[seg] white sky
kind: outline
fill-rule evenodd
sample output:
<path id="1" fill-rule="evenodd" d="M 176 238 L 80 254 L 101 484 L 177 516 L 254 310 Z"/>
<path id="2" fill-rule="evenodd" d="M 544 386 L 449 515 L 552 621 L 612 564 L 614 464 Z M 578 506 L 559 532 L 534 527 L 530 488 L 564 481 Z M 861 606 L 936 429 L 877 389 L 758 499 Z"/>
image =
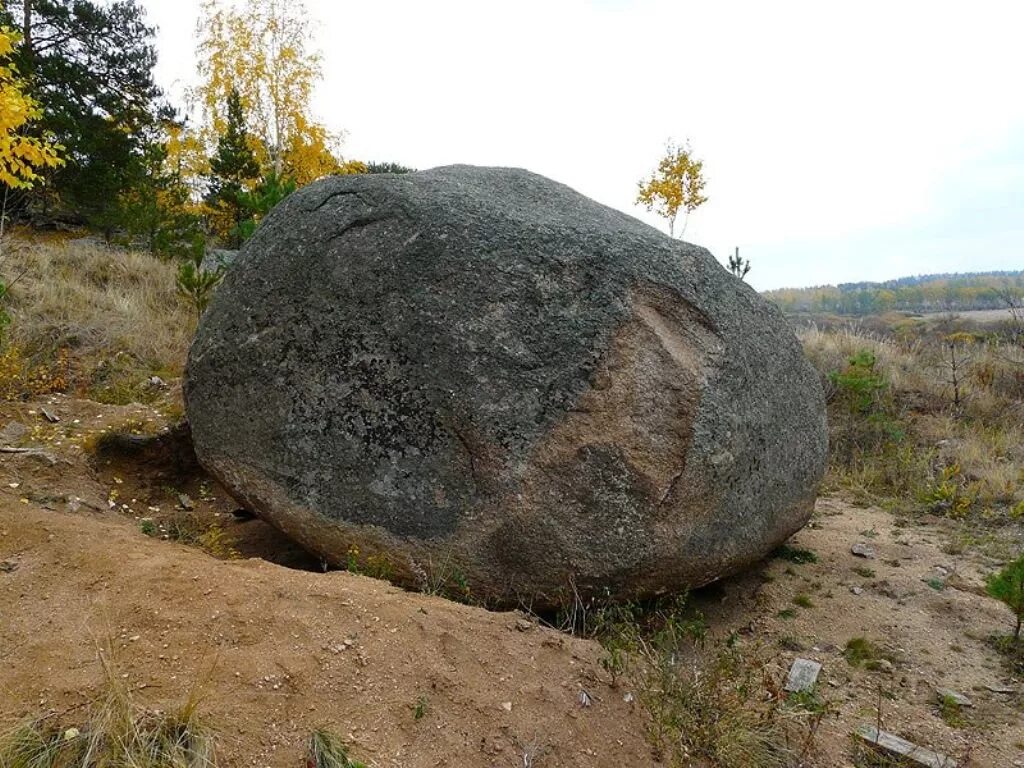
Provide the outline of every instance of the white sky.
<path id="1" fill-rule="evenodd" d="M 709 201 L 692 216 L 684 239 L 707 246 L 723 261 L 735 245 L 754 263 L 749 279 L 759 289 L 895 277 L 929 272 L 1024 268 L 1024 42 L 1024 2 L 915 0 L 695 2 L 651 0 L 430 0 L 306 0 L 324 58 L 324 77 L 314 109 L 330 129 L 346 131 L 344 155 L 354 159 L 401 162 L 421 169 L 451 163 L 521 166 L 568 184 L 585 194 L 661 226 L 661 222 L 633 205 L 637 181 L 653 169 L 669 137 L 689 141 L 705 163 Z M 159 31 L 158 79 L 179 103 L 183 86 L 193 81 L 199 0 L 141 0 Z"/>

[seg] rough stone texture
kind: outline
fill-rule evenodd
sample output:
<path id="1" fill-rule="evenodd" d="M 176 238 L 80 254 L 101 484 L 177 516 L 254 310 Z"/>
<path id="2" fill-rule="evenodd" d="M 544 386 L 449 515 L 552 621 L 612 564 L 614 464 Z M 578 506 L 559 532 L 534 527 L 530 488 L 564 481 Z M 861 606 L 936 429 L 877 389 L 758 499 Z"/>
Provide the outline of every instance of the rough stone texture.
<path id="1" fill-rule="evenodd" d="M 200 270 L 207 271 L 227 270 L 235 261 L 238 255 L 238 251 L 221 249 L 210 249 L 205 254 L 200 266 Z"/>
<path id="2" fill-rule="evenodd" d="M 859 738 L 878 751 L 909 764 L 926 768 L 956 768 L 958 762 L 942 754 L 926 748 L 918 746 L 900 737 L 885 731 L 879 731 L 875 726 L 867 725 L 858 726 L 856 733 Z"/>
<path id="3" fill-rule="evenodd" d="M 968 697 L 952 689 L 939 687 L 935 690 L 940 702 L 950 701 L 959 707 L 970 708 L 974 706 L 972 700 Z"/>
<path id="4" fill-rule="evenodd" d="M 813 690 L 822 668 L 821 664 L 812 660 L 797 658 L 793 662 L 783 689 L 788 692 L 804 692 Z"/>
<path id="5" fill-rule="evenodd" d="M 823 396 L 818 379 L 778 310 L 722 268 L 704 249 L 680 242 L 550 180 L 521 170 L 454 166 L 406 175 L 348 176 L 321 181 L 292 195 L 268 217 L 226 277 L 200 327 L 189 357 L 186 381 L 187 410 L 199 459 L 242 502 L 329 563 L 342 564 L 355 546 L 359 560 L 409 585 L 465 584 L 475 597 L 507 604 L 520 599 L 537 607 L 556 604 L 571 593 L 631 598 L 705 584 L 762 557 L 806 523 L 824 467 L 827 443 Z"/>

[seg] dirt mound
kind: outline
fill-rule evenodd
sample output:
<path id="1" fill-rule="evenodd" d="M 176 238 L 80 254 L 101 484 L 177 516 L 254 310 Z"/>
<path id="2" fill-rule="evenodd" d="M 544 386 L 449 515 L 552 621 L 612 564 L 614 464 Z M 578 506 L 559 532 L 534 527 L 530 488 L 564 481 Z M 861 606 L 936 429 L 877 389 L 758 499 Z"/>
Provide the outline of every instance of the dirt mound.
<path id="1" fill-rule="evenodd" d="M 145 701 L 158 705 L 183 700 L 197 683 L 205 696 L 203 708 L 221 732 L 220 748 L 227 765 L 297 765 L 311 729 L 327 723 L 349 738 L 354 756 L 376 766 L 523 765 L 523 755 L 546 756 L 545 764 L 571 766 L 642 764 L 649 761 L 642 714 L 603 681 L 597 645 L 527 623 L 518 614 L 492 613 L 432 597 L 406 593 L 379 581 L 342 572 L 319 574 L 290 570 L 258 560 L 224 562 L 179 544 L 150 540 L 126 525 L 91 515 L 47 511 L 7 490 L 0 499 L 0 558 L 15 564 L 0 580 L 0 711 L 4 720 L 72 708 L 92 698 L 103 681 L 96 645 L 111 645 L 118 670 Z M 589 692 L 592 706 L 579 704 L 582 690 Z M 425 713 L 417 720 L 416 705 L 422 702 Z"/>

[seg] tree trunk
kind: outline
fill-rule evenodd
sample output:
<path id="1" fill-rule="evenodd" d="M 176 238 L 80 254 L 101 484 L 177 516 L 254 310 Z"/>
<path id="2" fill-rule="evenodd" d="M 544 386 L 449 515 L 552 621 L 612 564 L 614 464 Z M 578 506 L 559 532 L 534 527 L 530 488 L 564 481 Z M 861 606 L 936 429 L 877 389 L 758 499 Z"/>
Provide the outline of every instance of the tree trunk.
<path id="1" fill-rule="evenodd" d="M 31 61 L 33 50 L 32 25 L 32 0 L 23 0 L 23 27 L 22 31 L 23 37 L 23 45 L 25 53 L 25 61 Z"/>

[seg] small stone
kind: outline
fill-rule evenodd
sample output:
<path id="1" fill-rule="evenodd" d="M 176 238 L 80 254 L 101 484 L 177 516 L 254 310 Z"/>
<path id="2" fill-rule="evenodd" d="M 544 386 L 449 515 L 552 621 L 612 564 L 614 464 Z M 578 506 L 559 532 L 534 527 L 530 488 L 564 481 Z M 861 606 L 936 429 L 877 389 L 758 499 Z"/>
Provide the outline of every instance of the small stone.
<path id="1" fill-rule="evenodd" d="M 863 725 L 856 730 L 856 735 L 878 751 L 902 759 L 910 764 L 927 768 L 955 768 L 957 764 L 954 760 L 944 755 L 914 744 L 893 734 L 883 731 L 879 731 L 875 726 Z"/>
<path id="2" fill-rule="evenodd" d="M 623 695 L 623 701 L 626 703 L 632 703 L 635 701 L 635 697 L 633 693 L 628 692 Z"/>
<path id="3" fill-rule="evenodd" d="M 894 670 L 894 666 L 891 662 L 886 659 L 879 659 L 874 662 L 874 668 L 879 671 L 891 674 Z"/>
<path id="4" fill-rule="evenodd" d="M 19 422 L 11 421 L 0 431 L 0 440 L 6 443 L 15 443 L 29 432 L 29 428 L 25 425 Z"/>
<path id="5" fill-rule="evenodd" d="M 510 702 L 505 702 L 501 703 L 500 708 L 507 712 L 511 712 L 513 707 L 512 702 L 508 701 Z"/>
<path id="6" fill-rule="evenodd" d="M 519 632 L 525 632 L 530 630 L 535 626 L 532 622 L 528 620 L 520 618 L 516 620 L 515 627 Z"/>
<path id="7" fill-rule="evenodd" d="M 869 544 L 862 542 L 856 542 L 851 548 L 852 555 L 868 559 L 875 559 L 875 551 Z"/>
<path id="8" fill-rule="evenodd" d="M 787 692 L 805 692 L 813 689 L 819 674 L 822 668 L 821 664 L 812 660 L 797 658 L 792 665 L 784 687 Z"/>
<path id="9" fill-rule="evenodd" d="M 858 586 L 854 586 L 850 588 L 851 593 L 858 596 L 864 593 L 864 589 Z"/>
<path id="10" fill-rule="evenodd" d="M 999 685 L 995 686 L 986 684 L 985 687 L 988 690 L 993 693 L 1007 695 L 1011 695 L 1015 693 L 1015 689 L 1011 687 Z"/>
<path id="11" fill-rule="evenodd" d="M 18 563 L 13 560 L 4 560 L 0 562 L 0 573 L 11 573 L 15 571 L 18 567 Z"/>
<path id="12" fill-rule="evenodd" d="M 186 494 L 178 494 L 178 501 L 181 508 L 187 511 L 192 511 L 195 507 L 194 503 L 190 497 Z"/>
<path id="13" fill-rule="evenodd" d="M 940 700 L 945 701 L 950 700 L 960 707 L 974 707 L 973 702 L 966 696 L 948 688 L 937 688 L 936 692 Z"/>
<path id="14" fill-rule="evenodd" d="M 581 689 L 579 693 L 578 698 L 579 704 L 583 707 L 587 708 L 592 706 L 593 701 L 591 695 L 585 690 Z"/>

